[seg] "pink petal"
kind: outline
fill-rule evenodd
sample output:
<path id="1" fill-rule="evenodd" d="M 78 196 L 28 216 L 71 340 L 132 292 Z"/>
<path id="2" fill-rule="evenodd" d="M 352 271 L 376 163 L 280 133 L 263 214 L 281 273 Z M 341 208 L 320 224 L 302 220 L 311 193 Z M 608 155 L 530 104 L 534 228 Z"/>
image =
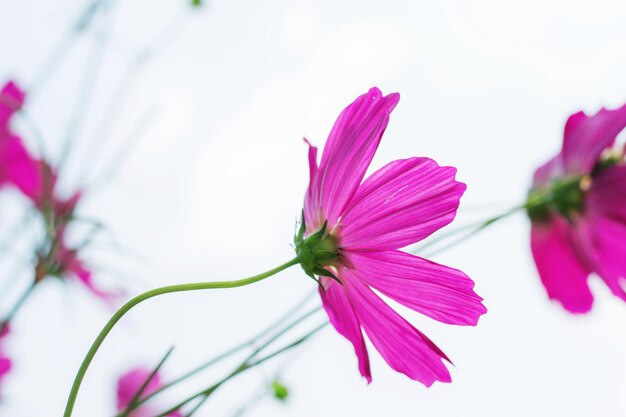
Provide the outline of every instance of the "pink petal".
<path id="1" fill-rule="evenodd" d="M 561 154 L 558 154 L 536 170 L 533 177 L 533 187 L 539 187 L 548 185 L 551 181 L 563 175 L 563 167 L 562 158 Z"/>
<path id="2" fill-rule="evenodd" d="M 596 115 L 588 116 L 581 112 L 571 115 L 565 126 L 562 154 L 565 168 L 568 174 L 583 174 L 590 173 L 602 152 L 614 143 L 616 137 L 626 126 L 626 104 L 618 109 L 613 110 L 601 109 Z"/>
<path id="3" fill-rule="evenodd" d="M 449 372 L 441 359 L 448 360 L 444 353 L 430 340 L 394 311 L 359 279 L 352 270 L 346 269 L 343 282 L 359 318 L 361 325 L 366 332 L 370 340 L 391 368 L 430 387 L 435 381 L 450 382 L 451 378 Z"/>
<path id="4" fill-rule="evenodd" d="M 133 399 L 139 390 L 151 375 L 152 371 L 144 368 L 136 368 L 121 376 L 118 380 L 117 387 L 117 410 L 120 411 L 126 408 Z M 162 384 L 158 372 L 150 381 L 142 394 L 142 397 L 149 395 L 162 387 Z"/>
<path id="5" fill-rule="evenodd" d="M 462 272 L 418 257 L 401 251 L 351 253 L 347 255 L 358 271 L 367 271 L 358 275 L 363 282 L 402 304 L 429 317 L 448 324 L 467 325 L 476 325 L 479 317 L 488 310 L 481 304 L 482 299 L 473 291 L 474 283 L 469 277 Z"/>
<path id="6" fill-rule="evenodd" d="M 21 138 L 14 136 L 0 137 L 0 183 L 7 182 L 14 185 L 28 197 L 33 201 L 40 192 L 42 185 L 42 178 L 38 162 L 31 157 L 22 142 Z"/>
<path id="7" fill-rule="evenodd" d="M 2 89 L 0 92 L 0 130 L 6 130 L 9 119 L 15 112 L 21 108 L 24 102 L 25 94 L 13 81 L 9 81 Z"/>
<path id="8" fill-rule="evenodd" d="M 123 375 L 118 379 L 117 390 L 117 410 L 121 411 L 125 409 L 133 399 L 139 390 L 151 375 L 152 371 L 144 368 L 136 368 Z M 144 398 L 162 387 L 163 385 L 159 374 L 157 373 L 149 382 L 147 386 L 140 397 Z M 131 412 L 130 417 L 150 417 L 156 415 L 156 412 L 147 406 L 142 406 Z M 183 417 L 180 412 L 176 411 L 167 415 L 170 417 Z"/>
<path id="9" fill-rule="evenodd" d="M 579 244 L 585 251 L 592 264 L 594 271 L 602 278 L 614 295 L 626 301 L 626 225 L 612 220 L 596 213 L 590 213 L 589 218 L 582 218 L 577 225 L 579 236 Z"/>
<path id="10" fill-rule="evenodd" d="M 356 191 L 375 153 L 383 133 L 387 126 L 390 114 L 399 100 L 399 94 L 395 93 L 384 97 L 378 88 L 371 88 L 369 92 L 359 97 L 340 114 L 330 134 L 324 149 L 318 173 L 312 187 L 311 205 L 322 209 L 323 216 L 333 226 Z"/>
<path id="11" fill-rule="evenodd" d="M 626 224 L 626 165 L 619 165 L 601 170 L 594 178 L 590 189 L 587 195 L 586 204 L 590 212 L 597 213 L 623 223 Z"/>
<path id="12" fill-rule="evenodd" d="M 67 271 L 77 277 L 85 286 L 88 290 L 98 297 L 106 301 L 113 302 L 123 295 L 119 293 L 105 291 L 97 287 L 93 280 L 92 271 L 86 268 L 84 264 L 80 259 L 74 258 L 66 265 L 66 271 Z"/>
<path id="13" fill-rule="evenodd" d="M 325 286 L 325 291 L 320 290 L 320 295 L 325 309 L 334 328 L 342 335 L 351 342 L 353 346 L 358 359 L 358 364 L 361 375 L 367 379 L 368 383 L 372 382 L 368 353 L 360 327 L 359 320 L 343 287 L 331 279 L 326 278 L 322 278 Z"/>
<path id="14" fill-rule="evenodd" d="M 547 223 L 533 222 L 531 229 L 531 247 L 534 259 L 541 279 L 550 299 L 554 299 L 560 301 L 564 308 L 572 313 L 586 313 L 592 308 L 593 298 L 586 279 L 591 271 L 585 266 L 576 252 L 572 238 L 572 229 L 562 217 L 554 217 Z"/>
<path id="15" fill-rule="evenodd" d="M 318 224 L 324 222 L 321 218 L 322 213 L 319 206 L 316 206 L 313 201 L 313 193 L 314 195 L 313 185 L 318 171 L 317 160 L 317 147 L 313 146 L 305 137 L 304 141 L 309 145 L 308 157 L 310 178 L 303 208 L 306 225 L 310 228 L 309 232 L 313 232 Z"/>
<path id="16" fill-rule="evenodd" d="M 342 217 L 341 246 L 350 250 L 382 250 L 397 249 L 422 240 L 454 219 L 460 198 L 466 188 L 465 184 L 455 181 L 456 169 L 451 167 L 440 167 L 430 158 L 413 158 L 392 162 L 374 173 L 361 185 Z"/>
<path id="17" fill-rule="evenodd" d="M 2 353 L 0 353 L 0 382 L 4 376 L 9 373 L 12 367 L 12 361 L 7 357 L 2 356 Z"/>
<path id="18" fill-rule="evenodd" d="M 0 383 L 4 377 L 9 373 L 12 367 L 12 362 L 10 358 L 5 355 L 0 346 Z M 9 330 L 9 325 L 5 326 L 0 334 L 0 339 L 4 338 L 8 334 Z"/>

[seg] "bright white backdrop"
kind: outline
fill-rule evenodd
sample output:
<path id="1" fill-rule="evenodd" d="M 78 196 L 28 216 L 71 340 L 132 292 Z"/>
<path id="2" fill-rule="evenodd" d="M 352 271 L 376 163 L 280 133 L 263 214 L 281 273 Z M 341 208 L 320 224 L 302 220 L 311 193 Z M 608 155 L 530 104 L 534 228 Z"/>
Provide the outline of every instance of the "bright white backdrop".
<path id="1" fill-rule="evenodd" d="M 626 99 L 626 6 L 621 1 L 395 1 L 236 2 L 216 0 L 194 13 L 178 1 L 121 1 L 97 20 L 41 89 L 32 84 L 45 58 L 85 5 L 85 0 L 0 2 L 0 78 L 13 77 L 34 89 L 27 110 L 39 124 L 52 150 L 58 152 L 87 61 L 98 80 L 67 174 L 67 189 L 86 179 L 84 168 L 96 169 L 132 138 L 142 136 L 124 155 L 124 162 L 114 179 L 83 206 L 82 214 L 103 220 L 124 250 L 102 244 L 89 252 L 89 260 L 102 267 L 98 277 L 101 282 L 127 285 L 132 293 L 162 284 L 207 279 L 233 279 L 265 270 L 293 256 L 289 246 L 307 180 L 306 149 L 300 138 L 305 135 L 321 146 L 340 109 L 374 84 L 386 92 L 399 91 L 402 96 L 373 165 L 374 169 L 395 158 L 426 156 L 459 168 L 459 178 L 469 184 L 457 225 L 502 211 L 523 199 L 533 168 L 558 149 L 565 117 L 576 110 L 621 105 Z M 293 356 L 282 376 L 292 393 L 286 406 L 265 399 L 249 415 L 312 416 L 622 416 L 626 411 L 626 308 L 594 280 L 596 304 L 591 315 L 572 318 L 546 299 L 528 252 L 528 222 L 519 214 L 436 260 L 464 269 L 474 280 L 490 311 L 475 328 L 450 327 L 407 313 L 454 360 L 453 384 L 437 384 L 429 390 L 390 370 L 377 355 L 373 355 L 374 382 L 369 386 L 359 377 L 350 345 L 329 329 Z M 108 340 L 87 376 L 75 415 L 96 417 L 112 415 L 115 377 L 135 364 L 153 364 L 172 343 L 178 347 L 165 372 L 173 376 L 244 338 L 288 308 L 314 285 L 295 267 L 277 277 L 253 287 L 231 291 L 170 296 L 148 303 L 129 315 Z M 111 313 L 76 284 L 64 286 L 52 280 L 40 288 L 16 320 L 10 345 L 17 367 L 5 387 L 3 416 L 31 417 L 60 415 L 75 370 L 93 337 Z M 208 405 L 203 415 L 225 415 L 259 390 L 260 375 L 273 373 L 270 366 L 224 388 Z M 131 58 L 166 27 L 159 51 L 136 70 L 122 89 L 125 101 L 113 97 Z M 119 113 L 110 135 L 103 135 L 102 115 L 112 98 Z M 2 280 L 18 280 L 14 292 L 27 282 L 28 274 L 9 276 L 2 270 Z M 105 47 L 99 63 L 94 40 Z M 173 394 L 172 400 L 191 390 L 190 385 Z"/>

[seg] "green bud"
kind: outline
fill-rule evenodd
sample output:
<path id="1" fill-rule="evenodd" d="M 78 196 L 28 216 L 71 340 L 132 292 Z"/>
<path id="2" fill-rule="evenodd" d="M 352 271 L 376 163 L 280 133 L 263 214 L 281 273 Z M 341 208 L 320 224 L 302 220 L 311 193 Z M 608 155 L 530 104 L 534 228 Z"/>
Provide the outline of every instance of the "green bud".
<path id="1" fill-rule="evenodd" d="M 198 7 L 202 5 L 202 0 L 191 0 L 191 5 L 194 7 Z"/>
<path id="2" fill-rule="evenodd" d="M 280 401 L 286 401 L 289 394 L 287 387 L 284 386 L 279 380 L 275 379 L 272 383 L 271 385 L 273 392 L 274 397 Z"/>

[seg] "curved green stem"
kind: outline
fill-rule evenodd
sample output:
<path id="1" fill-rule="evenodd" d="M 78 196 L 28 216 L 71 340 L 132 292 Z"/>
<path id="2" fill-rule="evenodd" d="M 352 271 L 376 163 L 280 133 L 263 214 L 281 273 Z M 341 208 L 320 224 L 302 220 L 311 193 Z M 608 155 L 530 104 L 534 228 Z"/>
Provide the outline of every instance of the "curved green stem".
<path id="1" fill-rule="evenodd" d="M 154 289 L 141 294 L 131 299 L 118 310 L 105 325 L 92 344 L 81 364 L 76 375 L 68 398 L 63 416 L 66 417 L 71 417 L 80 387 L 88 368 L 97 352 L 107 336 L 119 320 L 129 311 L 134 307 L 142 302 L 160 295 L 179 292 L 213 289 L 221 289 L 241 287 L 255 283 L 274 275 L 300 262 L 299 258 L 297 257 L 281 265 L 266 272 L 240 280 L 193 283 L 173 285 Z"/>

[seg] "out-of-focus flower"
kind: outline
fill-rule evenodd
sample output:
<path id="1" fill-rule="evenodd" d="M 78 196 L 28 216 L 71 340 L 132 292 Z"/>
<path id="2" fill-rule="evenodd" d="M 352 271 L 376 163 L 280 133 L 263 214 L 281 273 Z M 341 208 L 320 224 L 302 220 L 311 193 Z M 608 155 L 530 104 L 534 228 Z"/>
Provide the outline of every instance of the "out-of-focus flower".
<path id="1" fill-rule="evenodd" d="M 4 325 L 2 330 L 0 334 L 0 386 L 5 377 L 10 371 L 12 366 L 12 362 L 10 358 L 3 352 L 3 348 L 2 346 L 3 340 L 7 335 L 9 331 L 9 326 Z"/>
<path id="2" fill-rule="evenodd" d="M 142 368 L 136 368 L 121 376 L 118 380 L 117 387 L 117 408 L 118 412 L 125 411 L 141 388 L 149 378 L 153 371 Z M 163 385 L 159 374 L 157 373 L 150 380 L 141 395 L 141 399 L 149 395 L 160 389 Z M 155 415 L 155 411 L 151 407 L 142 405 L 130 413 L 128 417 L 151 417 Z M 183 417 L 178 411 L 167 415 L 171 417 Z"/>
<path id="3" fill-rule="evenodd" d="M 39 282 L 49 276 L 60 278 L 72 277 L 77 279 L 85 285 L 87 289 L 97 296 L 108 301 L 114 301 L 123 294 L 119 292 L 104 291 L 95 285 L 92 272 L 80 257 L 80 247 L 72 248 L 67 244 L 67 230 L 73 219 L 76 208 L 80 201 L 82 195 L 80 191 L 65 199 L 58 197 L 56 193 L 56 175 L 51 168 L 45 166 L 44 171 L 51 174 L 46 176 L 48 183 L 42 187 L 42 191 L 35 200 L 35 204 L 44 217 L 48 230 L 48 237 L 46 246 L 38 253 L 38 262 L 36 267 L 35 280 Z"/>
<path id="4" fill-rule="evenodd" d="M 25 94 L 16 83 L 9 81 L 0 92 L 0 185 L 11 184 L 20 189 L 42 215 L 46 229 L 46 241 L 38 251 L 35 272 L 35 281 L 39 282 L 50 275 L 60 278 L 72 277 L 78 279 L 93 293 L 99 297 L 110 301 L 120 296 L 120 293 L 107 292 L 100 289 L 94 284 L 91 271 L 80 257 L 80 247 L 72 248 L 67 241 L 67 231 L 73 220 L 77 206 L 81 199 L 82 192 L 76 192 L 68 198 L 60 195 L 58 184 L 58 171 L 47 161 L 35 158 L 28 152 L 20 137 L 14 134 L 10 127 L 11 116 L 24 105 Z"/>
<path id="5" fill-rule="evenodd" d="M 626 301 L 625 283 L 626 271 L 626 164 L 624 160 L 624 148 L 615 146 L 616 136 L 626 127 L 626 105 L 616 110 L 603 109 L 593 116 L 588 116 L 582 112 L 571 115 L 565 125 L 563 146 L 560 153 L 536 170 L 526 206 L 531 222 L 531 249 L 540 276 L 550 298 L 557 300 L 571 313 L 586 313 L 592 308 L 593 297 L 588 284 L 589 274 L 594 273 L 601 277 L 614 295 Z"/>
<path id="6" fill-rule="evenodd" d="M 393 161 L 362 181 L 388 123 L 390 113 L 399 101 L 398 93 L 383 97 L 378 88 L 372 88 L 343 111 L 332 129 L 318 168 L 316 147 L 309 147 L 310 182 L 304 204 L 303 225 L 296 237 L 296 249 L 305 272 L 313 277 L 319 276 L 320 293 L 324 307 L 335 329 L 353 344 L 358 359 L 360 373 L 371 383 L 370 365 L 362 328 L 385 360 L 393 369 L 429 386 L 435 381 L 451 382 L 450 373 L 441 359 L 449 359 L 434 343 L 386 304 L 371 288 L 418 312 L 447 324 L 474 325 L 486 310 L 480 297 L 473 291 L 474 283 L 462 272 L 398 250 L 422 240 L 454 219 L 465 185 L 455 180 L 456 168 L 441 167 L 429 158 L 412 158 Z"/>
<path id="7" fill-rule="evenodd" d="M 31 197 L 37 193 L 41 182 L 41 175 L 38 162 L 31 156 L 25 147 L 21 138 L 13 132 L 10 126 L 10 122 L 13 115 L 22 107 L 25 95 L 17 85 L 13 82 L 8 82 L 0 91 L 0 187 L 4 185 L 12 185 L 16 187 L 27 196 Z"/>

